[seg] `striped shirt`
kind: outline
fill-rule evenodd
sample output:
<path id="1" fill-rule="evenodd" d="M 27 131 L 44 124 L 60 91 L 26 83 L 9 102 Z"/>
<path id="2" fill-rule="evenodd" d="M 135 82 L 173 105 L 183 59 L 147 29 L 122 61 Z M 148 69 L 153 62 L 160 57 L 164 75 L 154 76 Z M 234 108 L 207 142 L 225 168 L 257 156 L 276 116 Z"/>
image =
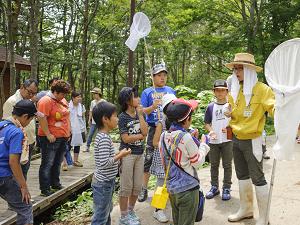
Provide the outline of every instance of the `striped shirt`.
<path id="1" fill-rule="evenodd" d="M 102 132 L 98 132 L 95 139 L 94 157 L 95 159 L 95 169 L 94 176 L 96 180 L 101 182 L 111 180 L 115 178 L 117 174 L 118 170 L 118 162 L 114 161 L 115 152 L 112 140 L 108 134 Z"/>

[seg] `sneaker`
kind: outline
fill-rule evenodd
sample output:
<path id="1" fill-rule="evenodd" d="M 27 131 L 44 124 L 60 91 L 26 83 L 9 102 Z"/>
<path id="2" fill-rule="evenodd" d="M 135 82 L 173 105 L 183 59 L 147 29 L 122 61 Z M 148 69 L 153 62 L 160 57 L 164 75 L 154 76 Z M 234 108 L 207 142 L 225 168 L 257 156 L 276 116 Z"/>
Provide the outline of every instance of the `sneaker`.
<path id="1" fill-rule="evenodd" d="M 226 188 L 223 188 L 222 195 L 222 200 L 226 201 L 231 199 L 230 189 Z"/>
<path id="2" fill-rule="evenodd" d="M 74 161 L 73 164 L 73 166 L 78 167 L 83 167 L 83 164 L 79 161 Z"/>
<path id="3" fill-rule="evenodd" d="M 64 171 L 68 171 L 68 166 L 66 165 L 62 165 L 62 170 Z"/>
<path id="4" fill-rule="evenodd" d="M 133 210 L 129 211 L 128 212 L 128 216 L 132 218 L 132 219 L 137 221 L 140 222 L 140 219 Z"/>
<path id="5" fill-rule="evenodd" d="M 168 222 L 168 219 L 163 210 L 158 210 L 157 212 L 156 210 L 153 214 L 153 217 L 157 220 L 162 223 L 164 223 Z"/>
<path id="6" fill-rule="evenodd" d="M 119 225 L 138 225 L 142 224 L 140 222 L 133 219 L 131 218 L 133 217 L 129 216 L 129 213 L 128 215 L 124 217 L 120 217 L 119 221 Z"/>
<path id="7" fill-rule="evenodd" d="M 52 187 L 51 185 L 51 190 L 54 192 L 58 191 L 64 188 L 64 186 L 60 185 L 57 186 L 53 185 Z"/>
<path id="8" fill-rule="evenodd" d="M 45 190 L 41 191 L 41 194 L 40 195 L 44 197 L 47 197 L 55 193 L 51 190 Z"/>
<path id="9" fill-rule="evenodd" d="M 300 144 L 300 136 L 297 136 L 296 139 L 297 144 Z"/>
<path id="10" fill-rule="evenodd" d="M 138 200 L 139 202 L 143 202 L 147 200 L 148 196 L 148 190 L 144 188 L 143 187 L 139 195 L 138 196 Z"/>
<path id="11" fill-rule="evenodd" d="M 212 186 L 210 190 L 206 195 L 207 200 L 208 199 L 211 199 L 220 193 L 219 189 L 217 188 L 219 187 L 213 186 Z"/>

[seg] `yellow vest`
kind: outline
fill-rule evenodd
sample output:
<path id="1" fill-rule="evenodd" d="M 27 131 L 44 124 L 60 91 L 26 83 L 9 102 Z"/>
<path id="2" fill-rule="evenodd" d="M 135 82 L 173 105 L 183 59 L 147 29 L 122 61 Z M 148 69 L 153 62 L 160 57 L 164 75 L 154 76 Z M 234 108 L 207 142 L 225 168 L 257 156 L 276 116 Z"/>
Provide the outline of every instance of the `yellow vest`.
<path id="1" fill-rule="evenodd" d="M 256 82 L 258 83 L 253 87 L 252 96 L 249 106 L 251 112 L 251 116 L 247 117 L 244 116 L 245 109 L 247 108 L 246 105 L 245 98 L 243 94 L 243 89 L 241 84 L 239 93 L 237 99 L 235 103 L 231 95 L 229 97 L 229 102 L 231 106 L 232 110 L 230 125 L 232 129 L 235 136 L 239 139 L 243 140 L 256 138 L 262 135 L 262 132 L 264 128 L 266 119 L 265 112 L 267 112 L 273 117 L 274 113 L 274 109 L 275 97 L 273 92 L 271 88 L 265 84 L 260 82 Z"/>

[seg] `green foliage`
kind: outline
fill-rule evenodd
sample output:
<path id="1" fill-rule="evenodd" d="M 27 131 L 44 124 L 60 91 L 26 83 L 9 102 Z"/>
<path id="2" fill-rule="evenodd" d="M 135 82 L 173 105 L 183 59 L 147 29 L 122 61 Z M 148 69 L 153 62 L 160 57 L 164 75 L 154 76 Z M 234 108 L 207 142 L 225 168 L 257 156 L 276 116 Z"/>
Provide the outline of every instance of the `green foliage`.
<path id="1" fill-rule="evenodd" d="M 81 193 L 83 194 L 78 195 L 77 199 L 73 201 L 69 201 L 65 203 L 56 210 L 54 217 L 56 220 L 63 221 L 71 221 L 75 223 L 73 224 L 80 224 L 80 221 L 84 218 L 88 216 L 91 216 L 93 212 L 93 202 L 92 193 L 91 189 L 88 190 Z"/>
<path id="2" fill-rule="evenodd" d="M 265 126 L 265 130 L 267 134 L 267 135 L 271 135 L 275 134 L 275 131 L 273 118 L 267 117 Z"/>
<path id="3" fill-rule="evenodd" d="M 195 112 L 193 113 L 192 120 L 192 126 L 193 128 L 197 128 L 199 130 L 199 134 L 205 134 L 206 132 L 204 126 L 204 117 L 205 111 L 209 103 L 213 101 L 214 99 L 214 95 L 212 91 L 205 90 L 198 93 L 196 89 L 192 89 L 183 85 L 180 85 L 175 87 L 176 92 L 178 98 L 191 99 L 199 100 L 198 101 L 199 105 Z"/>

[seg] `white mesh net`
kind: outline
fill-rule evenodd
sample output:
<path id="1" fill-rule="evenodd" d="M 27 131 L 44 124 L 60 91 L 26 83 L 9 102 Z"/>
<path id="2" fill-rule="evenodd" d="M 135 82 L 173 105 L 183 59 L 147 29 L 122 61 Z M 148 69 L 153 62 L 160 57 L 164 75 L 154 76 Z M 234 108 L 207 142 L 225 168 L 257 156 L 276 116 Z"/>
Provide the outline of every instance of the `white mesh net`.
<path id="1" fill-rule="evenodd" d="M 125 43 L 128 47 L 130 50 L 134 51 L 136 48 L 140 38 L 142 38 L 146 37 L 149 33 L 151 29 L 151 26 L 150 21 L 147 16 L 144 13 L 140 12 L 139 12 L 134 15 L 132 24 L 130 28 L 130 35 L 128 39 L 127 39 Z"/>
<path id="2" fill-rule="evenodd" d="M 289 160 L 294 159 L 294 151 L 300 145 L 297 145 L 295 140 L 297 133 L 298 126 L 300 122 L 300 109 L 299 111 L 300 102 L 300 38 L 297 38 L 284 42 L 274 49 L 268 58 L 265 64 L 265 74 L 269 85 L 271 86 L 275 93 L 275 110 L 274 121 L 277 141 L 273 148 L 276 159 L 281 160 Z"/>

